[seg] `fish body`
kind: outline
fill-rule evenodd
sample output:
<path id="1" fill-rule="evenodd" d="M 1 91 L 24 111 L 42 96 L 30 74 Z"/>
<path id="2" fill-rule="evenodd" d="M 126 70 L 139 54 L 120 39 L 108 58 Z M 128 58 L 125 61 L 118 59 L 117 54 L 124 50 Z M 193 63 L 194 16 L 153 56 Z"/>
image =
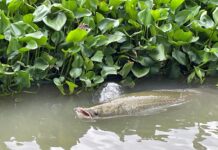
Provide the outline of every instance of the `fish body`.
<path id="1" fill-rule="evenodd" d="M 139 114 L 144 113 L 149 110 L 157 110 L 162 109 L 181 104 L 187 101 L 183 96 L 181 92 L 175 92 L 170 95 L 163 94 L 163 92 L 160 93 L 155 95 L 150 95 L 144 96 L 146 95 L 141 94 L 134 96 L 133 95 L 125 96 L 116 99 L 107 103 L 102 104 L 87 108 L 77 107 L 75 110 L 78 117 L 78 118 L 93 119 L 98 119 L 115 117 L 122 116 L 131 116 Z"/>

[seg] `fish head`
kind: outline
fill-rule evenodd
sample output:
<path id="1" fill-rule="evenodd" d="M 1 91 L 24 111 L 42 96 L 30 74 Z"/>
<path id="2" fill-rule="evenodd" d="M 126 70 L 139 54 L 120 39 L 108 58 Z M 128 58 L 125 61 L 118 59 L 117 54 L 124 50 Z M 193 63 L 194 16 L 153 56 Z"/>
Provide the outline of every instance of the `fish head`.
<path id="1" fill-rule="evenodd" d="M 92 109 L 88 108 L 78 107 L 73 110 L 76 112 L 78 118 L 83 119 L 95 119 L 99 117 L 98 114 L 99 114 L 97 110 Z"/>

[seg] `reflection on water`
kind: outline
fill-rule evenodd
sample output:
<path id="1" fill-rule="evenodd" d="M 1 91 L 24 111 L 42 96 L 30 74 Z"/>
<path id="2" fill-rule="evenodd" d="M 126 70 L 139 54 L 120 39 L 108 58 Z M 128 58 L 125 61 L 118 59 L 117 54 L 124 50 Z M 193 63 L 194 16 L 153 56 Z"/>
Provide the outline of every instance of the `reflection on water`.
<path id="1" fill-rule="evenodd" d="M 56 89 L 50 86 L 43 87 L 35 94 L 23 94 L 10 97 L 1 97 L 0 104 L 0 150 L 86 150 L 111 150 L 115 149 L 124 150 L 130 150 L 134 149 L 141 150 L 147 149 L 151 150 L 168 149 L 184 150 L 185 149 L 189 150 L 196 149 L 200 150 L 209 149 L 213 150 L 218 148 L 218 91 L 213 86 L 209 83 L 200 87 L 193 88 L 201 93 L 188 96 L 191 101 L 182 105 L 168 109 L 167 111 L 147 116 L 129 117 L 116 118 L 104 120 L 99 120 L 95 122 L 88 122 L 77 119 L 73 110 L 74 107 L 81 106 L 90 106 L 92 94 L 88 93 L 69 97 L 59 95 Z M 156 90 L 157 89 L 173 89 L 190 88 L 183 84 L 165 80 L 157 82 L 155 81 L 144 82 L 146 84 L 138 84 L 136 88 L 132 89 L 128 92 Z"/>

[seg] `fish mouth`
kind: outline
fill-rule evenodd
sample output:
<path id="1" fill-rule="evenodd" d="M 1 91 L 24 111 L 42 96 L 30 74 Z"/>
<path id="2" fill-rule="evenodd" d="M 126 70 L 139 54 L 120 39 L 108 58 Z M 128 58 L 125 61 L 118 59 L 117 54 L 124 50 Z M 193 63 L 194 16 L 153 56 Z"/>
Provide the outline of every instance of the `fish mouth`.
<path id="1" fill-rule="evenodd" d="M 84 108 L 80 107 L 75 108 L 74 110 L 76 113 L 78 117 L 78 118 L 85 119 L 92 119 L 92 114 Z"/>

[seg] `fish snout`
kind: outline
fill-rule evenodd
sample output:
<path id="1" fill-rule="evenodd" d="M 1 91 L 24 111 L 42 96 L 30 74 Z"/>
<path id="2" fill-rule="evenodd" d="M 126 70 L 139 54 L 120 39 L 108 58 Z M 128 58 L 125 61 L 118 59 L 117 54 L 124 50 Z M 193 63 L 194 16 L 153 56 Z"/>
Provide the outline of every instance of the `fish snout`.
<path id="1" fill-rule="evenodd" d="M 74 111 L 76 112 L 78 118 L 83 119 L 92 119 L 92 115 L 89 111 L 84 108 L 80 107 L 76 107 L 75 109 L 74 107 Z"/>

